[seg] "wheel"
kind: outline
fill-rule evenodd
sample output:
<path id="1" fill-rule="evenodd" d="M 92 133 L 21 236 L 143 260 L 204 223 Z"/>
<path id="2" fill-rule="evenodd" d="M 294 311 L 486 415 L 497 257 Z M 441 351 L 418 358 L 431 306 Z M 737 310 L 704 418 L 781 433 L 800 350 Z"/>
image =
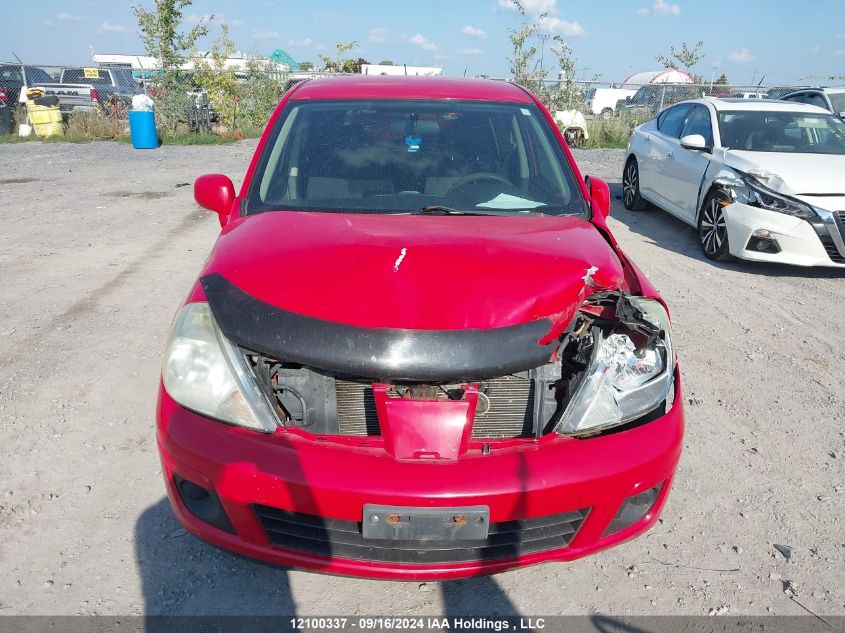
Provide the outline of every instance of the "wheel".
<path id="1" fill-rule="evenodd" d="M 636 159 L 631 157 L 626 164 L 623 175 L 623 203 L 626 209 L 633 211 L 641 211 L 647 208 L 648 204 L 640 195 L 638 165 Z"/>
<path id="2" fill-rule="evenodd" d="M 726 222 L 722 203 L 731 200 L 725 192 L 717 190 L 710 193 L 706 199 L 699 214 L 698 227 L 699 242 L 705 257 L 714 261 L 725 262 L 734 261 L 735 257 L 730 254 Z"/>
<path id="3" fill-rule="evenodd" d="M 602 110 L 599 116 L 603 119 L 607 120 L 611 118 L 613 114 L 613 109 L 609 107 L 607 107 Z"/>
<path id="4" fill-rule="evenodd" d="M 564 138 L 568 146 L 573 147 L 578 147 L 581 142 L 581 131 L 576 128 L 569 128 L 564 133 Z"/>

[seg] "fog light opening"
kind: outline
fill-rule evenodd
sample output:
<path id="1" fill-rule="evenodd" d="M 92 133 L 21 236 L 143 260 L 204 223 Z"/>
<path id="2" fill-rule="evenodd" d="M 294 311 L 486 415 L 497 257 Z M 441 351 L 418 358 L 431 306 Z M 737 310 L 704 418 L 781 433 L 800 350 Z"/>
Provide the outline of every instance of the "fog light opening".
<path id="1" fill-rule="evenodd" d="M 178 475 L 174 475 L 174 481 L 176 489 L 182 502 L 189 512 L 201 520 L 217 528 L 233 534 L 235 531 L 216 493 Z"/>
<path id="2" fill-rule="evenodd" d="M 753 231 L 745 250 L 770 253 L 778 253 L 782 250 L 772 232 L 766 229 L 757 229 Z"/>
<path id="3" fill-rule="evenodd" d="M 623 502 L 613 519 L 604 532 L 602 536 L 607 536 L 620 531 L 636 523 L 646 516 L 653 506 L 658 497 L 665 482 L 661 482 L 659 485 L 627 498 Z"/>

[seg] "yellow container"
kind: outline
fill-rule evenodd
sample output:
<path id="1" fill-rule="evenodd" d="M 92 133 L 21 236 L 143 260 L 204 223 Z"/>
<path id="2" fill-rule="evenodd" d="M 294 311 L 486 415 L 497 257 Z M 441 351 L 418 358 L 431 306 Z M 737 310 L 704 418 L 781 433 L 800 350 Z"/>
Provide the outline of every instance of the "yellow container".
<path id="1" fill-rule="evenodd" d="M 36 135 L 41 136 L 63 135 L 62 117 L 59 106 L 43 106 L 34 104 L 32 101 L 28 101 L 26 106 L 29 119 Z"/>

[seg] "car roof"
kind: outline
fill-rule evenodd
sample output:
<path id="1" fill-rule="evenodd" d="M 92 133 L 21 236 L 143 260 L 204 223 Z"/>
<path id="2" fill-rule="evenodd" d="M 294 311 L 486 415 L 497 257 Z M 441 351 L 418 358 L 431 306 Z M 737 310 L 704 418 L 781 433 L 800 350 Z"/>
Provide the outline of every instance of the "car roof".
<path id="1" fill-rule="evenodd" d="M 772 111 L 795 112 L 818 113 L 823 112 L 829 114 L 827 110 L 813 105 L 779 100 L 761 99 L 725 98 L 707 97 L 686 102 L 708 104 L 718 111 Z"/>
<path id="2" fill-rule="evenodd" d="M 518 85 L 498 80 L 408 76 L 381 76 L 359 75 L 351 77 L 331 77 L 308 80 L 301 83 L 290 97 L 294 100 L 393 99 L 444 99 L 498 101 L 522 103 L 533 103 L 530 94 Z"/>
<path id="3" fill-rule="evenodd" d="M 793 94 L 801 92 L 812 91 L 816 91 L 831 94 L 845 93 L 845 86 L 827 87 L 809 86 L 794 90 L 788 94 Z"/>

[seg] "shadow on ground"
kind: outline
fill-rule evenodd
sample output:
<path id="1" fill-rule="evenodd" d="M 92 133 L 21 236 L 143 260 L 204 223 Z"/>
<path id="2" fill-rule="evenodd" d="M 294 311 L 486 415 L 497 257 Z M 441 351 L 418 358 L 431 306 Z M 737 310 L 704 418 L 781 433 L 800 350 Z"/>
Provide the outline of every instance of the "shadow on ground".
<path id="1" fill-rule="evenodd" d="M 627 227 L 631 232 L 641 235 L 656 246 L 705 263 L 714 269 L 731 270 L 752 274 L 774 277 L 801 278 L 845 278 L 845 269 L 837 268 L 807 268 L 782 264 L 745 261 L 739 260 L 728 263 L 709 261 L 703 254 L 699 245 L 697 234 L 694 228 L 664 211 L 652 206 L 646 210 L 638 212 L 627 211 L 621 203 L 622 186 L 620 182 L 611 182 L 610 186 L 612 203 L 611 218 Z"/>
<path id="2" fill-rule="evenodd" d="M 167 615 L 292 615 L 295 611 L 287 570 L 261 564 L 218 549 L 196 538 L 181 528 L 171 510 L 168 500 L 164 498 L 141 514 L 136 526 L 136 558 L 143 585 L 144 614 L 148 616 Z"/>

